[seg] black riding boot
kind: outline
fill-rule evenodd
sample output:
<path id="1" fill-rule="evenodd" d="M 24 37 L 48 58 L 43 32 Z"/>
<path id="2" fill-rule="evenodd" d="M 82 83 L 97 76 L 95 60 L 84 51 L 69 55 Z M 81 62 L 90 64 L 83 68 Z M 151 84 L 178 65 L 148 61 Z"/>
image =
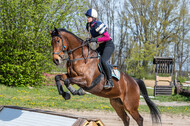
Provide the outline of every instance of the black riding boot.
<path id="1" fill-rule="evenodd" d="M 112 78 L 111 70 L 109 69 L 107 64 L 105 62 L 106 65 L 103 66 L 106 74 L 107 76 L 107 82 L 105 86 L 104 84 L 104 88 L 107 89 L 115 87 L 114 86 Z"/>

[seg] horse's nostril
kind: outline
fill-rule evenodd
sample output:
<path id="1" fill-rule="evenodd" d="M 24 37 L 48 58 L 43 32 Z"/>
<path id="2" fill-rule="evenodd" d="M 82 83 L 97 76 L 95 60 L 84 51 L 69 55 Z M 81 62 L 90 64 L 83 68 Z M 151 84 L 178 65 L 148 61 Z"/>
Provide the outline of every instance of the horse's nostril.
<path id="1" fill-rule="evenodd" d="M 54 59 L 54 63 L 57 65 L 59 65 L 59 60 L 58 59 Z"/>

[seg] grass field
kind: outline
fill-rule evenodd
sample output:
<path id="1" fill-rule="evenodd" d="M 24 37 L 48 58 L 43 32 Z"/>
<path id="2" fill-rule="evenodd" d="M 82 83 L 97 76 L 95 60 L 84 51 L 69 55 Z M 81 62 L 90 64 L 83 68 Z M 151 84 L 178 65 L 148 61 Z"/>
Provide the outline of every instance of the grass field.
<path id="1" fill-rule="evenodd" d="M 104 98 L 95 96 L 96 95 L 87 94 L 83 96 L 72 96 L 70 100 L 65 101 L 58 93 L 56 86 L 46 86 L 30 88 L 26 87 L 8 87 L 0 84 L 0 105 L 9 105 L 25 107 L 31 108 L 48 109 L 60 109 L 64 110 L 69 109 L 84 110 L 88 110 L 88 111 L 96 109 L 97 110 L 105 110 L 114 111 L 110 104 L 109 103 L 109 99 Z M 178 107 L 171 104 L 172 105 L 168 107 L 164 106 L 158 106 L 161 112 L 163 113 L 184 114 L 190 114 L 190 107 L 188 106 L 184 106 Z M 158 96 L 154 99 L 162 102 L 169 101 L 183 101 L 190 102 L 190 99 L 182 96 L 177 95 L 175 96 Z M 149 108 L 145 105 L 141 105 L 139 108 L 140 113 L 141 112 L 149 112 Z M 151 89 L 148 89 L 149 94 L 150 93 L 154 91 Z M 79 88 L 76 85 L 75 88 Z"/>

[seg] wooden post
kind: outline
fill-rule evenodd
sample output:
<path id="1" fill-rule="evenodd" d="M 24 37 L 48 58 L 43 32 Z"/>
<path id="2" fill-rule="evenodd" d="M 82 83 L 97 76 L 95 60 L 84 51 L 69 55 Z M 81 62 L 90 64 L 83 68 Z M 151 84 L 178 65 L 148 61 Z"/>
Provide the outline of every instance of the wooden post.
<path id="1" fill-rule="evenodd" d="M 172 80 L 173 76 L 173 64 L 170 64 L 171 68 L 171 72 L 170 76 L 171 74 L 171 79 L 170 86 L 173 86 L 173 82 L 172 84 L 173 80 L 172 82 L 173 78 Z"/>
<path id="2" fill-rule="evenodd" d="M 155 86 L 157 86 L 157 78 L 158 66 L 157 65 L 159 64 L 155 64 Z"/>
<path id="3" fill-rule="evenodd" d="M 175 80 L 174 84 L 176 87 L 177 83 L 177 72 L 175 72 Z"/>
<path id="4" fill-rule="evenodd" d="M 158 64 L 155 64 L 155 81 L 154 92 L 154 96 L 156 96 L 156 92 L 157 80 L 158 66 L 159 68 Z"/>

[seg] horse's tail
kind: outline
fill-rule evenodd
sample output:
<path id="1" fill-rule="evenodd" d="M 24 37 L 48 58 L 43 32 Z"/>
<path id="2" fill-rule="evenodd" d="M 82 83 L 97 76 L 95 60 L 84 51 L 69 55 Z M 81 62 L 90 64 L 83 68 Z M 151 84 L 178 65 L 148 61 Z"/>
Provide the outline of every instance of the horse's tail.
<path id="1" fill-rule="evenodd" d="M 142 94 L 150 110 L 151 115 L 153 123 L 161 123 L 161 119 L 160 112 L 156 105 L 151 101 L 148 95 L 146 87 L 143 81 L 139 79 L 134 78 L 135 82 L 136 81 L 140 88 Z"/>

